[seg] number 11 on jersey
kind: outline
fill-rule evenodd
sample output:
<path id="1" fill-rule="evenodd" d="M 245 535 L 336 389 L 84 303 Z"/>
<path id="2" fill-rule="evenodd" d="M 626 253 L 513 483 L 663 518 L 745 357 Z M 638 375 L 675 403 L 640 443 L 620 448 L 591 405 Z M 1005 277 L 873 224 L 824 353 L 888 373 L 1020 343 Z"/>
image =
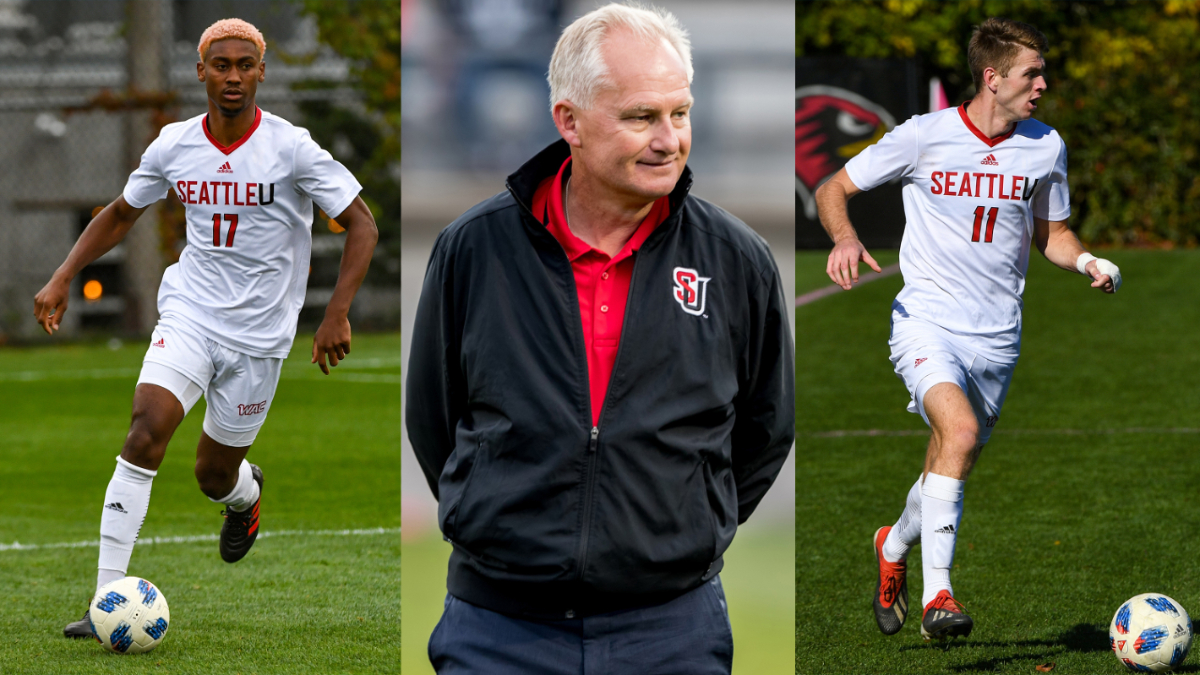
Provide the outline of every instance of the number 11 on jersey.
<path id="1" fill-rule="evenodd" d="M 998 207 L 993 207 L 987 211 L 987 221 L 984 239 L 984 243 L 991 243 L 993 239 L 993 233 L 998 211 Z M 976 208 L 974 212 L 974 220 L 972 237 L 971 242 L 979 242 L 981 227 L 985 211 L 985 207 L 981 205 Z"/>
<path id="2" fill-rule="evenodd" d="M 232 247 L 233 242 L 238 223 L 238 214 L 213 214 L 213 221 L 214 228 L 213 237 L 213 244 L 216 248 L 221 246 L 221 223 L 222 217 L 230 224 L 225 245 L 227 247 Z M 977 214 L 976 222 L 976 242 L 978 239 L 978 222 L 979 218 Z M 990 241 L 990 222 L 989 225 L 989 237 L 988 241 Z M 992 219 L 994 222 L 994 214 Z"/>

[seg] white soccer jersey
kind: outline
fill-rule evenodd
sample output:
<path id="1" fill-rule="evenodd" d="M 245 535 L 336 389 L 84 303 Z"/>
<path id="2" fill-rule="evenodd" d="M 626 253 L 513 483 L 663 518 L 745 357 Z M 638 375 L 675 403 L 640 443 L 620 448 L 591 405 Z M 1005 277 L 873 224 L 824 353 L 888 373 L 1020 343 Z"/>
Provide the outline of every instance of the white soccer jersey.
<path id="1" fill-rule="evenodd" d="M 1034 119 L 1018 122 L 1009 134 L 989 140 L 969 121 L 965 105 L 911 118 L 845 164 L 850 181 L 864 191 L 900 177 L 906 221 L 899 258 L 905 285 L 892 307 L 896 313 L 925 319 L 956 334 L 967 336 L 983 351 L 1014 358 L 1019 348 L 1022 296 L 1036 217 L 1052 221 L 1066 220 L 1070 215 L 1065 145 L 1057 131 Z"/>
<path id="2" fill-rule="evenodd" d="M 123 193 L 128 204 L 139 209 L 165 197 L 172 188 L 186 208 L 187 242 L 179 261 L 165 270 L 158 297 L 159 315 L 172 315 L 220 345 L 260 358 L 285 358 L 290 350 L 304 298 L 309 269 L 314 202 L 333 218 L 343 213 L 362 188 L 352 174 L 312 140 L 308 132 L 274 115 L 258 110 L 252 127 L 242 139 L 225 148 L 210 135 L 204 114 L 166 127 L 144 153 L 139 168 L 131 175 Z"/>

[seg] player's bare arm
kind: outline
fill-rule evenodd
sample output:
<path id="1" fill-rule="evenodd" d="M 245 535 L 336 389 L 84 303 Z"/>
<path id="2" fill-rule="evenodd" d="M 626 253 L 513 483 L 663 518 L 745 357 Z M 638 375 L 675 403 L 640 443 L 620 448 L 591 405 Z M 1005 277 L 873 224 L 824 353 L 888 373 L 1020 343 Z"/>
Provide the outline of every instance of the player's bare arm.
<path id="1" fill-rule="evenodd" d="M 1121 282 L 1120 272 L 1116 265 L 1105 259 L 1097 258 L 1088 253 L 1066 221 L 1050 221 L 1035 217 L 1035 237 L 1038 248 L 1049 261 L 1063 269 L 1083 273 L 1093 280 L 1091 287 L 1100 288 L 1106 293 L 1115 293 Z M 1081 268 L 1080 262 L 1085 263 Z"/>
<path id="2" fill-rule="evenodd" d="M 357 197 L 343 212 L 334 218 L 347 232 L 337 282 L 323 320 L 314 337 L 312 363 L 318 364 L 324 374 L 328 374 L 327 356 L 329 365 L 335 366 L 350 352 L 351 336 L 348 314 L 353 299 L 364 279 L 378 239 L 378 230 L 373 216 L 361 197 Z"/>
<path id="3" fill-rule="evenodd" d="M 821 224 L 835 244 L 828 258 L 827 273 L 834 283 L 848 291 L 858 280 L 858 265 L 860 261 L 865 262 L 876 272 L 883 271 L 863 246 L 849 218 L 847 205 L 850 199 L 861 191 L 849 178 L 843 167 L 833 177 L 818 188 L 815 194 Z"/>
<path id="4" fill-rule="evenodd" d="M 35 296 L 35 317 L 46 332 L 51 335 L 60 327 L 62 318 L 67 308 L 70 284 L 73 279 L 82 269 L 121 242 L 145 209 L 132 207 L 125 200 L 123 196 L 119 196 L 92 219 L 73 247 L 67 258 L 44 287 Z"/>

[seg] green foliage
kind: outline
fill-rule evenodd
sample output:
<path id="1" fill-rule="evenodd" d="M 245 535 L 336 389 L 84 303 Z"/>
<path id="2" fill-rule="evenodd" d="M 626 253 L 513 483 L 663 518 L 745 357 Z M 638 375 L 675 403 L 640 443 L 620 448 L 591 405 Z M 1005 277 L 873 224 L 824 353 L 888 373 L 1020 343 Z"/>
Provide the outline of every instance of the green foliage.
<path id="1" fill-rule="evenodd" d="M 1057 129 L 1068 143 L 1074 226 L 1087 242 L 1115 245 L 1194 246 L 1200 238 L 1200 157 L 1196 156 L 1200 141 L 1200 91 L 1190 84 L 1200 78 L 1200 2 L 1194 0 L 1055 2 L 1047 0 L 966 0 L 958 3 L 929 0 L 827 0 L 797 4 L 797 55 L 836 54 L 870 58 L 915 58 L 944 81 L 952 104 L 974 94 L 965 54 L 972 27 L 991 15 L 1029 22 L 1045 33 L 1051 45 L 1046 55 L 1049 87 L 1037 117 Z"/>
<path id="2" fill-rule="evenodd" d="M 388 0 L 300 0 L 301 12 L 317 21 L 320 42 L 351 61 L 351 85 L 361 93 L 367 116 L 325 103 L 307 103 L 301 106 L 307 127 L 317 142 L 328 149 L 341 137 L 353 148 L 353 157 L 338 157 L 356 176 L 364 188 L 362 196 L 374 214 L 380 233 L 380 245 L 389 256 L 382 267 L 373 265 L 370 275 L 378 284 L 383 276 L 399 284 L 400 217 L 400 188 L 397 168 L 401 158 L 401 3 Z M 328 86 L 335 83 L 305 83 L 305 86 Z"/>

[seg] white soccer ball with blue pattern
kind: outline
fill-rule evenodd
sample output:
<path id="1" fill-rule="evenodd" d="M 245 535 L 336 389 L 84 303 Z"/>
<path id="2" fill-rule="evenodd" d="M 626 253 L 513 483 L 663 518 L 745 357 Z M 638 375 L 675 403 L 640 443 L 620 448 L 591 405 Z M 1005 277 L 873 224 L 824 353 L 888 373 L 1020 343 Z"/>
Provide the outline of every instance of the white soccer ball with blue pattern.
<path id="1" fill-rule="evenodd" d="M 1151 593 L 1135 596 L 1120 606 L 1110 625 L 1110 637 L 1111 647 L 1118 659 L 1130 670 L 1140 672 L 1167 672 L 1182 664 L 1188 655 L 1192 640 L 1192 627 L 1189 615 L 1176 601 L 1162 594 Z"/>
<path id="2" fill-rule="evenodd" d="M 107 584 L 100 589 L 92 600 L 89 615 L 92 625 L 93 634 L 105 649 L 116 653 L 133 654 L 149 652 L 161 642 L 169 626 L 170 617 L 167 602 L 159 589 L 147 580 L 130 576 Z"/>

